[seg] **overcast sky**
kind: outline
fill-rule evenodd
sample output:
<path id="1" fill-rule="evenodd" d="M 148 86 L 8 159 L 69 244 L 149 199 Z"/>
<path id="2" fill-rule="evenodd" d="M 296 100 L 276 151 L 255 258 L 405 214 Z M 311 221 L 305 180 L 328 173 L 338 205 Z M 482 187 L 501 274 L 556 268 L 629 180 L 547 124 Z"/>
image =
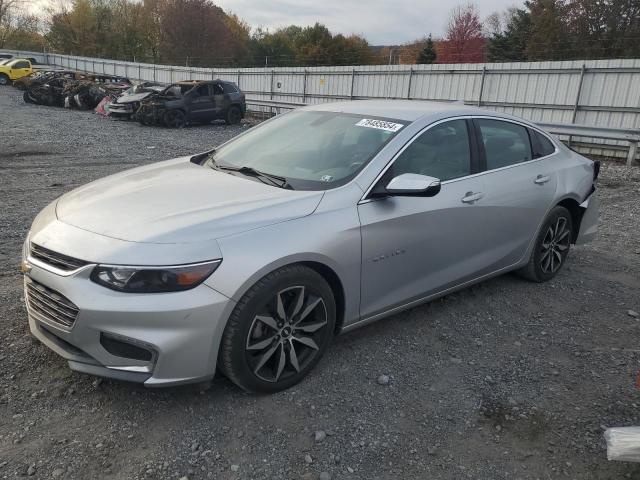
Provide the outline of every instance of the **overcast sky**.
<path id="1" fill-rule="evenodd" d="M 324 24 L 334 33 L 349 34 L 353 33 L 363 35 L 372 45 L 389 44 L 401 44 L 423 36 L 431 32 L 435 36 L 440 36 L 444 33 L 450 9 L 460 2 L 443 0 L 218 0 L 214 2 L 227 11 L 235 13 L 254 27 L 262 26 L 271 29 L 292 24 L 303 25 L 312 25 L 317 21 Z M 492 12 L 523 3 L 518 0 L 476 0 L 483 21 Z"/>
<path id="2" fill-rule="evenodd" d="M 305 26 L 319 22 L 324 24 L 334 33 L 359 34 L 365 37 L 371 45 L 400 44 L 414 40 L 430 33 L 437 37 L 444 34 L 450 9 L 458 4 L 466 3 L 466 0 L 453 1 L 441 0 L 213 0 L 216 4 L 222 7 L 225 11 L 234 13 L 254 27 L 264 27 L 272 29 L 293 24 Z M 515 5 L 522 6 L 524 0 L 476 0 L 482 20 L 495 11 L 502 10 Z M 27 0 L 30 9 L 36 13 L 53 0 Z"/>

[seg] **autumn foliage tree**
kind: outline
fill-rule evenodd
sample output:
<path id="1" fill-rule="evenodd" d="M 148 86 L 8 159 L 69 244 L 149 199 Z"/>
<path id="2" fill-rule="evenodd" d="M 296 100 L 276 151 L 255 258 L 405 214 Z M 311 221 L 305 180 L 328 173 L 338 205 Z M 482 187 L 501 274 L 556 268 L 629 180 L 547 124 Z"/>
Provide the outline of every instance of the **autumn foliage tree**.
<path id="1" fill-rule="evenodd" d="M 445 39 L 447 41 L 446 48 L 448 56 L 460 59 L 462 62 L 465 57 L 469 57 L 471 53 L 476 53 L 478 46 L 478 40 L 483 38 L 483 26 L 476 5 L 472 3 L 465 4 L 454 7 L 450 13 Z"/>

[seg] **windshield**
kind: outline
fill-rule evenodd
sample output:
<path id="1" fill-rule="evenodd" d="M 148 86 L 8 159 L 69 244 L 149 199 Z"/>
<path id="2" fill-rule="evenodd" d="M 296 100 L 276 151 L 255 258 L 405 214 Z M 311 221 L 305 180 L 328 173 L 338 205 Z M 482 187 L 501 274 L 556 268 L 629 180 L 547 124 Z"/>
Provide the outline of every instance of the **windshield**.
<path id="1" fill-rule="evenodd" d="M 231 167 L 249 167 L 263 173 L 283 177 L 291 187 L 297 190 L 323 190 L 346 184 L 387 143 L 406 125 L 396 120 L 383 119 L 343 113 L 308 111 L 293 111 L 252 130 L 213 153 L 209 161 L 210 166 Z"/>

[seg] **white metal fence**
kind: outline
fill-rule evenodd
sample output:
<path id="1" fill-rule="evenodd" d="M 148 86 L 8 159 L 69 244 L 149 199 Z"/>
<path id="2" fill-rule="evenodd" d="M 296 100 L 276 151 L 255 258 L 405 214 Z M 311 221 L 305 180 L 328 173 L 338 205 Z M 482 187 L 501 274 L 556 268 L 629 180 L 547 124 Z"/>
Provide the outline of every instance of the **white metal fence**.
<path id="1" fill-rule="evenodd" d="M 590 125 L 611 128 L 640 129 L 640 59 L 600 60 L 553 62 L 435 65 L 416 65 L 255 68 L 246 69 L 208 68 L 157 65 L 54 54 L 41 54 L 26 52 L 11 52 L 26 56 L 35 57 L 44 62 L 71 69 L 124 76 L 134 79 L 168 83 L 189 79 L 222 79 L 236 82 L 250 99 L 312 104 L 340 100 L 354 100 L 374 98 L 413 99 L 440 101 L 459 101 L 519 116 L 538 123 Z M 589 150 L 594 154 L 626 156 L 627 144 L 612 140 L 578 137 L 571 140 L 584 147 L 599 146 Z"/>

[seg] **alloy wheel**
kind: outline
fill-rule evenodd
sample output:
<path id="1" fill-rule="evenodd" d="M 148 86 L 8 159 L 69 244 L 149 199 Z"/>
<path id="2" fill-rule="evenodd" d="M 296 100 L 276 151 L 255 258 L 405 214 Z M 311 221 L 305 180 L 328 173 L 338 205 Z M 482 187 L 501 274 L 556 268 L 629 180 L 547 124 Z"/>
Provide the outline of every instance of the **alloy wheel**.
<path id="1" fill-rule="evenodd" d="M 541 268 L 544 273 L 554 273 L 558 271 L 570 246 L 571 237 L 569 228 L 567 218 L 560 216 L 555 223 L 549 226 L 541 245 L 541 249 L 540 264 Z"/>
<path id="2" fill-rule="evenodd" d="M 253 374 L 264 381 L 275 383 L 290 378 L 306 368 L 320 352 L 320 346 L 324 343 L 325 337 L 331 333 L 328 328 L 328 314 L 324 300 L 309 289 L 302 286 L 293 286 L 280 291 L 265 304 L 259 314 L 255 315 L 249 330 L 245 345 L 245 356 Z"/>

